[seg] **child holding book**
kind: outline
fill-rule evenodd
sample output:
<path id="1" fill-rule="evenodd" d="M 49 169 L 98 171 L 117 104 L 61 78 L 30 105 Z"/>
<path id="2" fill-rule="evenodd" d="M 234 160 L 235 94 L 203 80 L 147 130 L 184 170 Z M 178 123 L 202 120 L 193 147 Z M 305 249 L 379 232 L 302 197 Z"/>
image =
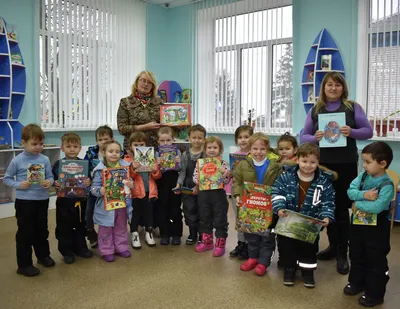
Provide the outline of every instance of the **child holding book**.
<path id="1" fill-rule="evenodd" d="M 192 125 L 188 130 L 190 148 L 183 153 L 181 160 L 181 167 L 178 178 L 176 188 L 186 187 L 187 188 L 193 189 L 193 194 L 182 194 L 183 210 L 185 222 L 189 229 L 189 235 L 186 241 L 186 245 L 191 245 L 196 244 L 199 238 L 198 233 L 198 224 L 199 224 L 197 187 L 193 181 L 193 175 L 197 160 L 204 157 L 203 147 L 206 135 L 206 129 L 200 124 Z M 176 194 L 179 194 L 179 191 L 175 191 Z"/>
<path id="2" fill-rule="evenodd" d="M 393 152 L 390 146 L 384 142 L 375 142 L 366 146 L 362 151 L 362 156 L 365 171 L 352 181 L 347 192 L 350 199 L 355 202 L 353 205 L 353 218 L 355 212 L 363 212 L 375 217 L 375 225 L 354 225 L 355 221 L 351 226 L 350 241 L 350 256 L 351 266 L 348 280 L 349 282 L 344 289 L 344 293 L 348 295 L 355 295 L 363 291 L 365 292 L 358 300 L 359 304 L 366 307 L 372 307 L 377 305 L 383 303 L 387 282 L 389 281 L 387 255 L 390 250 L 390 223 L 387 218 L 389 211 L 391 201 L 394 195 L 394 186 L 391 178 L 387 175 L 386 171 L 393 159 Z"/>
<path id="3" fill-rule="evenodd" d="M 75 262 L 75 256 L 85 258 L 89 258 L 93 256 L 93 253 L 87 247 L 85 236 L 85 224 L 86 198 L 57 197 L 56 204 L 56 228 L 55 232 L 58 243 L 58 250 L 63 256 L 65 264 L 71 264 Z M 66 133 L 61 138 L 61 149 L 65 155 L 64 160 L 83 160 L 77 157 L 81 149 L 81 138 L 76 133 Z M 60 189 L 59 177 L 60 160 L 57 160 L 53 166 L 54 186 L 58 189 Z M 91 182 L 89 176 L 84 182 L 86 187 L 90 186 Z"/>
<path id="4" fill-rule="evenodd" d="M 219 189 L 198 191 L 198 199 L 200 226 L 199 231 L 202 233 L 201 238 L 201 243 L 196 246 L 196 252 L 203 252 L 214 248 L 213 239 L 213 228 L 215 228 L 216 244 L 213 254 L 214 257 L 221 257 L 225 252 L 225 247 L 228 229 L 228 222 L 227 217 L 228 207 L 228 203 L 225 190 L 222 188 Z M 221 156 L 223 152 L 223 144 L 219 137 L 215 136 L 206 138 L 204 146 L 205 158 L 217 158 Z M 228 163 L 221 159 L 221 164 L 215 174 L 222 177 L 216 181 L 221 181 L 225 184 L 229 183 L 232 177 L 230 171 Z M 200 171 L 196 165 L 193 176 L 193 181 L 198 187 L 200 184 Z M 209 179 L 210 183 L 215 180 Z"/>
<path id="5" fill-rule="evenodd" d="M 95 132 L 96 142 L 96 146 L 89 147 L 87 151 L 84 159 L 89 161 L 89 174 L 92 178 L 93 171 L 97 164 L 104 159 L 103 155 L 101 150 L 105 143 L 109 142 L 113 140 L 113 131 L 108 125 L 98 127 Z M 94 209 L 95 203 L 97 198 L 89 191 L 86 210 L 85 216 L 86 226 L 86 236 L 88 239 L 92 248 L 96 248 L 98 236 L 96 230 L 94 229 L 93 216 Z"/>
<path id="6" fill-rule="evenodd" d="M 160 245 L 169 245 L 170 241 L 172 245 L 180 245 L 181 243 L 182 232 L 183 226 L 182 221 L 181 196 L 174 193 L 173 189 L 176 188 L 176 184 L 178 179 L 178 172 L 180 169 L 180 159 L 181 153 L 177 148 L 176 150 L 178 155 L 171 159 L 174 161 L 170 164 L 175 166 L 175 169 L 162 171 L 162 177 L 157 181 L 158 193 L 158 217 L 160 228 L 160 237 L 161 235 Z M 158 143 L 160 147 L 167 146 L 172 146 L 174 132 L 171 127 L 161 127 L 158 132 Z M 160 164 L 162 158 L 158 157 L 158 163 Z"/>
<path id="7" fill-rule="evenodd" d="M 103 169 L 129 166 L 129 164 L 120 158 L 121 146 L 117 141 L 109 141 L 104 144 L 102 150 L 105 159 L 99 163 L 94 169 L 93 174 L 93 183 L 91 189 L 92 194 L 97 197 L 94 212 L 94 223 L 99 224 L 98 237 L 98 248 L 100 253 L 106 262 L 113 262 L 115 259 L 115 253 L 122 257 L 127 258 L 131 256 L 129 249 L 129 245 L 127 227 L 127 222 L 131 220 L 132 214 L 132 201 L 129 195 L 126 196 L 126 207 L 112 210 L 106 210 L 103 197 L 106 193 L 106 189 L 103 183 L 102 174 Z M 124 181 L 124 185 L 129 188 L 133 188 L 133 181 Z"/>
<path id="8" fill-rule="evenodd" d="M 286 132 L 286 133 L 280 136 L 277 142 L 277 146 L 280 157 L 280 161 L 281 163 L 284 161 L 290 160 L 296 162 L 297 160 L 296 154 L 297 152 L 298 147 L 298 143 L 295 137 L 294 137 L 288 132 Z"/>
<path id="9" fill-rule="evenodd" d="M 235 131 L 235 143 L 239 146 L 239 150 L 233 154 L 240 155 L 247 155 L 249 152 L 249 146 L 248 142 L 249 138 L 253 135 L 253 128 L 248 125 L 243 125 L 238 127 Z M 230 257 L 237 258 L 241 260 L 248 260 L 248 252 L 247 243 L 244 236 L 244 233 L 237 231 L 237 240 L 238 238 L 237 246 L 229 253 Z M 238 211 L 236 203 L 236 199 L 232 196 L 232 203 L 234 214 L 237 219 L 237 211 Z M 232 186 L 234 181 L 234 177 L 231 182 L 226 186 Z M 232 190 L 228 188 L 229 192 Z"/>
<path id="10" fill-rule="evenodd" d="M 34 248 L 38 263 L 46 267 L 51 267 L 55 265 L 54 261 L 50 256 L 50 252 L 48 238 L 48 216 L 49 196 L 48 189 L 53 183 L 53 175 L 49 158 L 41 154 L 45 136 L 43 131 L 37 124 L 29 124 L 22 129 L 22 145 L 25 150 L 12 159 L 6 171 L 3 181 L 5 185 L 15 189 L 16 194 L 15 205 L 17 223 L 18 229 L 16 235 L 16 244 L 17 262 L 18 266 L 17 273 L 28 277 L 37 276 L 41 271 L 33 265 L 32 258 L 32 247 Z M 38 182 L 30 180 L 28 170 L 32 166 L 36 167 L 38 175 Z"/>
<path id="11" fill-rule="evenodd" d="M 248 143 L 250 151 L 248 156 L 242 161 L 238 165 L 234 173 L 234 177 L 233 194 L 237 204 L 241 204 L 241 198 L 243 190 L 243 182 L 249 182 L 272 186 L 279 174 L 281 170 L 279 163 L 279 156 L 270 146 L 270 142 L 268 136 L 260 132 L 254 134 L 249 138 Z M 248 243 L 248 260 L 241 264 L 240 269 L 244 271 L 249 271 L 253 269 L 257 275 L 262 276 L 266 273 L 267 269 L 271 262 L 275 249 L 275 235 L 271 230 L 268 236 L 262 236 L 248 233 L 244 233 L 244 237 Z M 273 222 L 269 228 L 272 228 Z"/>
<path id="12" fill-rule="evenodd" d="M 147 138 L 144 132 L 133 132 L 129 139 L 130 155 L 132 155 L 126 159 L 132 162 L 130 168 L 131 176 L 135 183 L 135 187 L 132 191 L 132 205 L 133 209 L 132 218 L 130 226 L 130 230 L 132 234 L 132 247 L 136 250 L 141 249 L 141 244 L 138 231 L 139 222 L 143 224 L 145 228 L 145 239 L 146 243 L 150 248 L 156 245 L 153 235 L 154 217 L 153 213 L 154 209 L 154 205 L 158 196 L 156 180 L 162 176 L 157 164 L 153 164 L 151 167 L 151 172 L 138 172 L 135 170 L 141 166 L 140 162 L 134 160 L 136 149 L 136 147 L 146 147 Z"/>
<path id="13" fill-rule="evenodd" d="M 273 186 L 272 191 L 272 203 L 274 213 L 281 217 L 287 216 L 286 209 L 304 214 L 324 221 L 323 226 L 326 226 L 335 219 L 334 213 L 335 209 L 335 192 L 331 180 L 334 175 L 328 171 L 323 171 L 318 167 L 320 155 L 319 149 L 317 145 L 310 143 L 304 143 L 298 148 L 297 157 L 297 165 L 293 166 L 284 166 L 285 172 L 280 175 Z M 304 286 L 308 288 L 315 288 L 314 271 L 317 266 L 317 257 L 319 236 L 313 244 L 279 235 L 280 265 L 284 267 L 283 284 L 287 286 L 294 286 L 296 267 L 301 268 Z"/>

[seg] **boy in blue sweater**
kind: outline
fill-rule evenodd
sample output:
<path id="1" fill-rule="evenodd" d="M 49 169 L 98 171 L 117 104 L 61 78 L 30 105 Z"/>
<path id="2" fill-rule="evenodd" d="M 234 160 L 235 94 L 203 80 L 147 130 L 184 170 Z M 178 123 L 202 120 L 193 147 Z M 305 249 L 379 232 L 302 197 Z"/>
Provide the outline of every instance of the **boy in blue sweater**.
<path id="1" fill-rule="evenodd" d="M 387 255 L 390 250 L 390 225 L 387 218 L 391 201 L 394 196 L 394 186 L 392 181 L 386 171 L 393 159 L 393 152 L 389 145 L 383 142 L 375 142 L 366 146 L 362 151 L 362 156 L 365 172 L 361 173 L 357 178 L 353 180 L 347 192 L 349 198 L 355 202 L 353 205 L 353 214 L 360 211 L 377 217 L 375 225 L 351 225 L 350 242 L 350 253 L 351 267 L 348 280 L 349 282 L 344 289 L 344 293 L 348 295 L 355 295 L 363 291 L 365 292 L 358 300 L 359 304 L 366 307 L 371 307 L 383 303 L 387 282 L 389 281 Z"/>
<path id="2" fill-rule="evenodd" d="M 49 196 L 48 189 L 53 183 L 53 176 L 50 163 L 49 158 L 40 153 L 43 149 L 44 133 L 38 125 L 34 124 L 29 124 L 22 129 L 22 144 L 25 150 L 15 157 L 11 162 L 7 169 L 4 179 L 4 184 L 16 190 L 16 195 L 15 206 L 18 229 L 16 235 L 16 244 L 17 262 L 18 266 L 17 273 L 29 277 L 35 276 L 39 274 L 40 270 L 33 266 L 32 257 L 32 245 L 39 263 L 45 267 L 51 267 L 55 265 L 54 261 L 50 256 L 48 237 L 48 216 Z"/>

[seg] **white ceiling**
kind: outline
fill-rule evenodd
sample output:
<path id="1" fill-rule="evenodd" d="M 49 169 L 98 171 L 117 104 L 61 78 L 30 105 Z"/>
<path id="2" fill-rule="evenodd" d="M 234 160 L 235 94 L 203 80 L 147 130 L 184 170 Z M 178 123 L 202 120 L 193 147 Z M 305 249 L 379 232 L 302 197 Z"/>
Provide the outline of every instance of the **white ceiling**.
<path id="1" fill-rule="evenodd" d="M 150 4 L 156 5 L 160 5 L 166 8 L 171 8 L 185 5 L 202 1 L 204 0 L 142 0 Z"/>

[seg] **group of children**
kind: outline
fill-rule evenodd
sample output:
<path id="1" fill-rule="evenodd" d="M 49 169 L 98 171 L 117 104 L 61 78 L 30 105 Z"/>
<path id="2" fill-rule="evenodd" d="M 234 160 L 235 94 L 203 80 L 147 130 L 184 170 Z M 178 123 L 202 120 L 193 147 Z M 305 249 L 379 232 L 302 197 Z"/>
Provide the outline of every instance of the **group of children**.
<path id="1" fill-rule="evenodd" d="M 199 191 L 199 172 L 196 166 L 197 159 L 220 157 L 223 152 L 223 144 L 217 136 L 206 137 L 206 129 L 198 124 L 189 128 L 189 149 L 175 157 L 176 170 L 160 171 L 159 160 L 153 164 L 150 172 L 137 172 L 141 164 L 133 159 L 137 147 L 147 146 L 146 134 L 134 131 L 129 140 L 129 149 L 123 160 L 121 145 L 113 139 L 113 131 L 107 126 L 100 127 L 96 132 L 97 147 L 90 147 L 85 158 L 89 160 L 90 176 L 84 183 L 90 190 L 87 198 L 74 199 L 57 197 L 56 206 L 56 235 L 59 250 L 67 264 L 74 263 L 75 257 L 90 258 L 93 254 L 87 247 L 85 235 L 93 248 L 97 245 L 100 253 L 107 262 L 115 261 L 115 254 L 125 258 L 130 256 L 127 224 L 130 223 L 131 240 L 133 249 L 140 249 L 139 225 L 145 228 L 145 240 L 148 246 L 155 246 L 153 231 L 157 226 L 160 231 L 160 245 L 180 245 L 182 234 L 182 204 L 185 222 L 189 229 L 186 245 L 196 245 L 195 250 L 201 252 L 213 249 L 213 257 L 223 256 L 228 232 L 228 199 L 224 189 Z M 278 265 L 283 268 L 283 284 L 291 287 L 295 282 L 296 270 L 300 268 L 305 287 L 315 287 L 314 272 L 316 268 L 319 237 L 313 244 L 274 234 L 274 227 L 279 218 L 288 215 L 284 210 L 291 210 L 322 220 L 325 227 L 335 219 L 335 192 L 332 185 L 336 174 L 319 166 L 319 149 L 317 145 L 308 143 L 298 146 L 296 139 L 289 134 L 285 134 L 278 139 L 277 151 L 271 147 L 268 136 L 262 133 L 254 133 L 251 126 L 240 126 L 235 132 L 235 141 L 239 148 L 238 153 L 247 155 L 231 173 L 228 163 L 223 160 L 220 169 L 225 186 L 233 179 L 232 202 L 235 214 L 242 201 L 243 181 L 271 186 L 274 217 L 267 236 L 237 232 L 238 245 L 229 255 L 246 261 L 239 266 L 242 271 L 254 270 L 257 275 L 263 276 L 270 265 L 277 242 L 279 255 Z M 352 264 L 348 284 L 344 289 L 344 294 L 353 295 L 365 291 L 358 303 L 370 306 L 383 302 L 386 285 L 389 279 L 386 255 L 390 249 L 389 240 L 390 236 L 387 215 L 390 203 L 394 193 L 393 184 L 385 172 L 394 157 L 391 149 L 385 142 L 374 142 L 362 150 L 365 172 L 355 179 L 348 190 L 349 197 L 355 201 L 354 209 L 378 214 L 378 226 L 352 226 L 352 236 L 350 242 L 350 257 Z M 30 123 L 22 129 L 22 143 L 25 150 L 13 159 L 7 170 L 4 180 L 5 184 L 16 189 L 15 205 L 18 229 L 16 237 L 18 273 L 27 276 L 36 276 L 40 271 L 32 264 L 32 245 L 39 263 L 46 267 L 54 266 L 55 262 L 50 256 L 47 225 L 48 189 L 51 185 L 58 187 L 58 160 L 51 171 L 50 160 L 42 154 L 44 134 L 39 126 Z M 106 190 L 102 183 L 102 169 L 129 165 L 129 180 L 124 182 L 126 195 L 126 208 L 105 211 L 103 196 Z M 75 132 L 63 135 L 61 148 L 68 160 L 79 160 L 78 155 L 81 150 L 81 140 Z M 36 163 L 45 165 L 45 180 L 36 186 L 27 181 L 27 166 Z M 174 131 L 168 127 L 161 127 L 158 133 L 158 145 L 173 145 Z M 180 187 L 193 188 L 193 194 L 180 194 Z M 98 236 L 95 231 L 94 224 L 98 224 Z M 214 247 L 214 228 L 216 238 Z"/>

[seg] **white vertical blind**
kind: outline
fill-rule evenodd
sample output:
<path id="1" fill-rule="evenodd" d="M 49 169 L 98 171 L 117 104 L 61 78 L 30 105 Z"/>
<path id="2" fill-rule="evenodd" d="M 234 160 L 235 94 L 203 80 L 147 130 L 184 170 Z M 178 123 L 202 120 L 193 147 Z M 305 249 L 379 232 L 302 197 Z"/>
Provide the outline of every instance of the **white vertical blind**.
<path id="1" fill-rule="evenodd" d="M 92 130 L 101 125 L 107 124 L 116 129 L 116 114 L 120 98 L 128 96 L 136 74 L 145 68 L 146 38 L 146 4 L 140 0 L 40 0 L 41 17 L 40 22 L 40 84 L 41 126 L 47 130 L 63 130 L 67 129 L 82 130 Z"/>
<path id="2" fill-rule="evenodd" d="M 193 67 L 193 76 L 194 86 L 198 91 L 194 97 L 197 115 L 197 121 L 205 126 L 209 132 L 224 133 L 231 133 L 240 125 L 246 123 L 254 125 L 258 130 L 263 131 L 280 133 L 291 130 L 292 80 L 292 11 L 291 0 L 248 0 L 231 2 L 227 0 L 212 0 L 196 3 L 193 18 L 197 23 L 197 27 L 193 27 L 193 57 L 195 63 Z"/>

